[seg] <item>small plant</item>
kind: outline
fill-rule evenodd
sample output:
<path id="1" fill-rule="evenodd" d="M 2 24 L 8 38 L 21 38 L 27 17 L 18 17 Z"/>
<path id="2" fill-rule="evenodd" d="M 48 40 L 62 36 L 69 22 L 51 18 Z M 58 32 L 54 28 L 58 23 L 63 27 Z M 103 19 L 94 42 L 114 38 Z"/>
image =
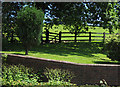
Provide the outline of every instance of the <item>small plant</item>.
<path id="1" fill-rule="evenodd" d="M 7 54 L 2 54 L 1 57 L 3 63 L 6 62 L 7 58 Z"/>
<path id="2" fill-rule="evenodd" d="M 114 35 L 114 34 L 110 36 L 105 40 L 106 49 L 107 53 L 107 55 L 111 60 L 115 60 L 120 61 L 120 41 L 118 39 L 119 35 Z"/>
<path id="3" fill-rule="evenodd" d="M 101 80 L 100 81 L 100 86 L 103 87 L 108 87 L 108 86 L 107 82 L 103 79 Z"/>
<path id="4" fill-rule="evenodd" d="M 48 79 L 48 84 L 51 85 L 74 85 L 70 83 L 71 80 L 74 76 L 75 75 L 71 72 L 67 70 L 55 69 L 50 69 L 46 68 L 44 73 L 45 75 Z"/>
<path id="5" fill-rule="evenodd" d="M 2 67 L 2 85 L 9 86 L 16 85 L 20 86 L 31 85 L 37 85 L 38 84 L 37 80 L 39 77 L 35 74 L 31 68 L 28 68 L 22 65 L 11 65 L 3 64 Z"/>

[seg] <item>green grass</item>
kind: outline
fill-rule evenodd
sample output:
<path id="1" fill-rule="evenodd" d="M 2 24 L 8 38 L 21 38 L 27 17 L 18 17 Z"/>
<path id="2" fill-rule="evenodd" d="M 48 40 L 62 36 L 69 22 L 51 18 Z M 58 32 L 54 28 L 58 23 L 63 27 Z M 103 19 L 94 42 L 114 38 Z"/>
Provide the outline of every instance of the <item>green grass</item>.
<path id="1" fill-rule="evenodd" d="M 29 55 L 27 56 L 30 56 L 42 58 L 55 60 L 66 61 L 77 63 L 88 64 L 120 64 L 120 62 L 116 61 L 112 61 L 106 56 L 105 52 L 103 52 L 102 48 L 102 43 L 96 42 L 98 43 L 92 42 L 93 43 L 84 42 L 80 42 L 78 43 L 64 43 L 48 44 L 43 44 L 38 47 L 33 48 L 29 51 Z M 3 53 L 22 54 L 23 56 L 25 53 L 23 49 L 22 51 L 22 46 L 20 45 L 15 45 L 11 44 L 11 46 L 10 44 L 6 51 L 3 51 Z"/>
<path id="2" fill-rule="evenodd" d="M 40 47 L 33 48 L 29 51 L 29 55 L 27 56 L 32 56 L 37 57 L 49 59 L 56 60 L 66 61 L 78 63 L 93 64 L 112 64 L 110 63 L 115 64 L 120 63 L 120 62 L 116 61 L 112 61 L 106 56 L 105 52 L 102 51 L 102 43 L 98 42 L 94 43 L 96 42 L 88 43 L 90 42 L 80 42 L 74 43 L 74 42 L 72 43 L 63 43 L 49 44 L 45 44 L 38 46 Z M 4 45 L 3 50 L 7 50 L 5 51 L 3 51 L 3 53 L 7 53 L 20 54 L 25 54 L 25 53 L 22 46 L 17 44 L 18 45 L 11 44 L 9 44 L 5 46 Z M 64 32 L 70 32 L 67 30 L 63 30 L 63 25 L 59 25 L 58 28 L 54 28 L 57 26 L 53 26 L 53 28 L 48 30 L 51 32 L 55 32 L 57 33 L 61 31 Z M 100 27 L 94 27 L 97 29 L 89 29 L 89 31 L 93 32 L 102 33 L 104 32 L 109 33 L 107 29 L 106 30 Z M 63 34 L 66 36 L 70 36 L 74 34 L 72 34 Z M 66 40 L 68 39 L 70 40 L 75 38 L 71 38 L 67 37 L 69 38 L 65 38 Z M 89 37 L 84 37 L 86 38 L 79 38 L 81 39 L 85 39 Z M 117 33 L 117 30 L 114 31 Z M 84 34 L 79 34 L 82 35 L 86 35 Z M 95 34 L 98 36 L 100 35 Z M 44 28 L 43 31 L 45 31 Z M 63 41 L 64 38 L 62 38 Z M 98 39 L 97 37 L 96 39 Z"/>

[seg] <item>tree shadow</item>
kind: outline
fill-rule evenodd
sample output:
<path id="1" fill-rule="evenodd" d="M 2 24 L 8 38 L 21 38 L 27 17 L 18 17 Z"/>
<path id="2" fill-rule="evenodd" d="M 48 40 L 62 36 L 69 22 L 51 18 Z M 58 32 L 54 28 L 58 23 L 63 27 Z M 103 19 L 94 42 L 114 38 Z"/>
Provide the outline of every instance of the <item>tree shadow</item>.
<path id="1" fill-rule="evenodd" d="M 96 53 L 102 53 L 101 49 L 98 48 L 101 47 L 102 47 L 102 43 L 90 42 L 92 43 L 86 42 L 79 42 L 75 43 L 73 42 L 71 43 L 63 43 L 49 44 L 50 43 L 46 44 L 42 44 L 38 46 L 31 48 L 30 52 L 31 51 L 32 53 L 43 52 L 41 53 L 53 54 L 63 56 L 67 56 L 68 54 L 73 55 L 83 56 L 88 57 L 93 57 L 95 56 L 91 54 Z M 15 51 L 19 52 L 24 51 L 24 49 L 21 43 L 16 43 L 18 44 L 7 44 L 9 45 L 5 47 L 7 48 L 2 50 L 4 51 Z M 15 53 L 13 54 L 23 55 L 25 55 L 20 53 Z"/>
<path id="2" fill-rule="evenodd" d="M 38 47 L 31 49 L 32 54 L 33 53 L 42 52 L 43 53 L 54 54 L 62 56 L 67 56 L 68 54 L 73 55 L 82 56 L 89 57 L 93 57 L 95 56 L 91 54 L 98 53 L 102 53 L 101 47 L 102 49 L 102 43 L 97 42 L 99 43 L 94 42 L 88 43 L 90 42 L 78 42 L 76 43 L 64 43 L 50 44 L 45 44 L 41 45 Z"/>
<path id="3" fill-rule="evenodd" d="M 8 44 L 4 46 L 2 44 L 2 51 L 15 51 L 20 52 L 24 50 L 24 48 L 21 43 L 8 43 Z"/>
<path id="4" fill-rule="evenodd" d="M 77 56 L 81 56 L 89 58 L 94 58 L 92 57 L 96 58 L 100 56 L 96 56 L 92 54 L 96 54 L 96 55 L 100 53 L 101 54 L 105 54 L 106 56 L 106 54 L 103 49 L 103 43 L 101 42 L 78 42 L 74 43 L 76 42 L 72 42 L 70 43 L 61 43 L 49 44 L 51 43 L 42 44 L 38 46 L 31 48 L 30 53 L 34 53 L 32 54 L 39 53 L 43 53 L 56 55 L 63 56 L 73 55 L 74 57 L 74 55 Z M 8 50 L 9 52 L 9 50 L 18 52 L 18 53 L 14 53 L 12 54 L 21 55 L 25 55 L 22 53 L 20 53 L 19 52 L 24 51 L 22 45 L 20 44 L 11 44 L 11 45 Z M 112 62 L 106 62 L 106 59 L 102 60 L 104 59 L 100 59 L 103 61 L 96 61 L 93 63 L 100 64 L 120 64 L 115 62 L 114 61 Z"/>
<path id="5" fill-rule="evenodd" d="M 25 57 L 25 54 L 19 53 L 14 53 L 12 54 L 20 55 L 24 55 Z"/>
<path id="6" fill-rule="evenodd" d="M 118 64 L 116 65 L 120 64 L 120 60 L 119 62 L 113 62 L 101 61 L 94 61 L 94 63 L 99 64 Z"/>

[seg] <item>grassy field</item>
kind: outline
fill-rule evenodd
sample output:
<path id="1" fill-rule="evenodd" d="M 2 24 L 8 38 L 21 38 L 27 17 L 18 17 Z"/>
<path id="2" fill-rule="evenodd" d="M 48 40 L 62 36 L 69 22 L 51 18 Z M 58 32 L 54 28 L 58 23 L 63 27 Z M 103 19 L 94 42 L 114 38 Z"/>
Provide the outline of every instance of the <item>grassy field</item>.
<path id="1" fill-rule="evenodd" d="M 91 64 L 120 64 L 120 62 L 116 61 L 111 61 L 106 55 L 105 51 L 101 50 L 103 49 L 103 44 L 100 42 L 90 42 L 92 43 L 86 42 L 79 42 L 75 43 L 74 42 L 70 43 L 64 43 L 48 44 L 41 44 L 40 46 L 32 48 L 29 52 L 29 55 L 27 56 L 31 56 L 43 58 L 57 60 L 66 61 L 78 63 Z M 9 44 L 5 47 L 4 48 L 2 52 L 5 53 L 22 54 L 23 56 L 25 53 L 22 46 L 20 45 L 22 44 Z M 48 30 L 51 32 L 56 32 L 58 33 L 60 31 L 65 32 L 67 31 L 68 33 L 68 30 L 63 30 L 63 26 L 61 25 L 57 28 L 58 29 L 54 28 L 55 27 L 57 26 L 54 26 L 53 29 Z M 96 27 L 97 29 L 96 30 L 92 29 L 88 30 L 92 32 L 102 33 L 104 32 L 109 33 L 108 30 L 105 30 L 101 28 L 97 27 Z M 70 35 L 69 33 L 68 36 Z M 68 38 L 71 39 L 73 38 Z M 115 32 L 117 32 L 116 30 Z"/>

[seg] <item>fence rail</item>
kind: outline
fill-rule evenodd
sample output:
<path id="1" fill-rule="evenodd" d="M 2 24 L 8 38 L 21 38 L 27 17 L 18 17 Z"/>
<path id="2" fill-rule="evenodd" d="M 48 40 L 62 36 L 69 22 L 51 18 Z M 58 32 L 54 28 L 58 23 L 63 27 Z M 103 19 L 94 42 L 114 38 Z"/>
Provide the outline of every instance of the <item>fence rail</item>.
<path id="1" fill-rule="evenodd" d="M 57 42 L 62 43 L 60 42 L 69 41 L 75 42 L 80 41 L 89 41 L 87 42 L 95 41 L 93 42 L 97 41 L 95 42 L 100 41 L 104 42 L 105 41 L 105 37 L 111 33 L 104 33 L 106 32 L 102 33 L 90 32 L 61 32 L 57 33 L 49 32 L 47 29 L 45 33 L 44 31 L 43 34 L 45 34 L 42 38 L 43 41 L 49 43 L 51 41 L 56 43 Z"/>

